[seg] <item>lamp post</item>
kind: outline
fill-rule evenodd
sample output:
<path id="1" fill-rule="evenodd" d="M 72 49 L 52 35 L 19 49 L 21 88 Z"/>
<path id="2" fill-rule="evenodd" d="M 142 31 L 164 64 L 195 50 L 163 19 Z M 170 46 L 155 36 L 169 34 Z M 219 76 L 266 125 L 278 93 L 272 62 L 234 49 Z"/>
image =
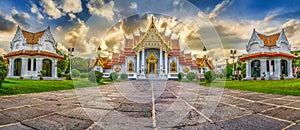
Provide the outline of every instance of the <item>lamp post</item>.
<path id="1" fill-rule="evenodd" d="M 233 70 L 232 74 L 235 75 L 234 70 L 235 72 L 234 67 L 234 59 L 237 57 L 233 55 L 237 54 L 236 53 L 236 50 L 231 50 L 230 52 L 232 56 L 231 57 L 233 60 L 232 70 Z"/>
<path id="2" fill-rule="evenodd" d="M 206 57 L 207 50 L 205 46 L 204 46 L 203 50 L 204 56 L 205 59 Z"/>
<path id="3" fill-rule="evenodd" d="M 70 63 L 69 62 L 70 67 L 70 71 L 69 69 L 70 73 L 69 71 L 70 75 L 72 74 L 72 73 L 71 69 L 72 71 L 71 66 L 71 57 L 74 55 L 72 53 L 74 52 L 74 48 L 68 48 L 69 61 Z"/>

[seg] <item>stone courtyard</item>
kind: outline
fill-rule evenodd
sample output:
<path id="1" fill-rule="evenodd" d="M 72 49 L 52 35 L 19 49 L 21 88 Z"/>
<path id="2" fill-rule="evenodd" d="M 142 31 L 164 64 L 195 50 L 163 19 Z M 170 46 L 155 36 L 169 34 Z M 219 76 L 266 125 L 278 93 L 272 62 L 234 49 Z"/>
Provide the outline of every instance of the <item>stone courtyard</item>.
<path id="1" fill-rule="evenodd" d="M 97 87 L 82 88 L 78 88 L 74 90 L 67 90 L 33 94 L 27 94 L 11 96 L 4 96 L 0 97 L 0 129 L 81 129 L 149 129 L 206 129 L 219 130 L 223 129 L 227 130 L 254 129 L 259 129 L 263 130 L 270 129 L 275 130 L 280 129 L 295 130 L 300 129 L 300 96 L 291 96 L 260 93 L 199 86 L 194 83 L 171 81 L 157 81 L 135 81 L 119 82 Z"/>

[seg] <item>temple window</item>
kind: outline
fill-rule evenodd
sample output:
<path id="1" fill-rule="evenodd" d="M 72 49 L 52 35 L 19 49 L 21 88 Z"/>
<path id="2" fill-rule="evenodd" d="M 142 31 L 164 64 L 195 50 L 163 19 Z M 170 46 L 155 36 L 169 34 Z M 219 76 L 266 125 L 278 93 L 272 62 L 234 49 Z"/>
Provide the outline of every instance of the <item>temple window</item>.
<path id="1" fill-rule="evenodd" d="M 28 59 L 28 71 L 32 70 L 31 69 L 31 59 Z"/>
<path id="2" fill-rule="evenodd" d="M 173 60 L 170 65 L 170 72 L 172 73 L 176 73 L 177 72 L 176 68 L 177 68 L 176 64 Z"/>
<path id="3" fill-rule="evenodd" d="M 128 72 L 134 72 L 134 65 L 132 61 L 131 60 L 128 64 Z"/>

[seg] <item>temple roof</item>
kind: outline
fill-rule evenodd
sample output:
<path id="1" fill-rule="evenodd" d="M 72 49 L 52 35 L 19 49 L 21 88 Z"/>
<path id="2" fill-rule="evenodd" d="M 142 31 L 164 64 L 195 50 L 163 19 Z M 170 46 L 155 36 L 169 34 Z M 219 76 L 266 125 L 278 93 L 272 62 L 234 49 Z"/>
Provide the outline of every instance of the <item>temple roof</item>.
<path id="1" fill-rule="evenodd" d="M 57 54 L 49 52 L 44 51 L 32 50 L 19 50 L 21 51 L 11 52 L 9 53 L 4 56 L 6 58 L 10 57 L 23 55 L 32 56 L 45 56 L 55 58 L 61 60 L 63 59 L 63 57 Z"/>
<path id="2" fill-rule="evenodd" d="M 26 31 L 21 29 L 21 31 L 26 40 L 27 43 L 30 44 L 35 45 L 33 44 L 38 44 L 39 39 L 42 37 L 46 29 L 42 31 L 34 33 Z"/>
<path id="3" fill-rule="evenodd" d="M 198 68 L 203 68 L 205 66 L 209 67 L 211 70 L 214 68 L 212 62 L 213 61 L 211 61 L 206 58 L 196 58 L 196 60 L 195 60 L 198 66 Z"/>
<path id="4" fill-rule="evenodd" d="M 269 36 L 258 33 L 259 34 L 257 34 L 260 39 L 264 42 L 264 46 L 271 47 L 272 46 L 276 46 L 276 42 L 278 39 L 280 35 L 280 33 L 272 34 L 274 35 L 269 35 Z"/>
<path id="5" fill-rule="evenodd" d="M 111 69 L 111 65 L 112 67 L 111 63 L 111 59 L 110 59 L 107 57 L 100 57 L 96 58 L 96 59 L 91 62 L 93 62 L 90 66 L 90 68 L 92 68 L 96 66 L 100 66 L 104 69 Z"/>
<path id="6" fill-rule="evenodd" d="M 240 58 L 241 61 L 246 61 L 244 60 L 249 59 L 261 57 L 283 57 L 292 59 L 296 59 L 298 57 L 292 54 L 285 53 L 279 52 L 281 53 L 273 52 L 263 52 L 265 53 L 258 52 L 260 53 L 256 53 L 243 56 L 245 57 Z"/>

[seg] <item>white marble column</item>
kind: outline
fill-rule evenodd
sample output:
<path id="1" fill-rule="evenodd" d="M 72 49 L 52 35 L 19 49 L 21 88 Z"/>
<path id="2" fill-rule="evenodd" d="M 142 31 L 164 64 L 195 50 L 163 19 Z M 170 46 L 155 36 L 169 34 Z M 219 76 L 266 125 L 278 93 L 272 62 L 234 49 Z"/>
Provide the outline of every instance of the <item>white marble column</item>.
<path id="1" fill-rule="evenodd" d="M 169 73 L 168 72 L 168 55 L 166 51 L 165 53 L 165 74 Z"/>
<path id="2" fill-rule="evenodd" d="M 287 65 L 288 72 L 288 76 L 289 78 L 293 78 L 292 67 L 292 60 L 290 58 L 288 61 L 288 67 Z"/>
<path id="3" fill-rule="evenodd" d="M 52 60 L 53 65 L 52 63 L 52 78 L 55 78 L 53 79 L 57 78 L 57 67 L 56 63 L 57 65 L 57 60 L 56 59 Z"/>
<path id="4" fill-rule="evenodd" d="M 281 71 L 280 59 L 274 59 L 274 65 L 275 67 L 274 74 L 273 78 L 274 76 L 274 79 L 280 79 Z"/>
<path id="5" fill-rule="evenodd" d="M 260 72 L 260 77 L 261 77 L 265 76 L 263 74 L 264 72 L 266 77 L 267 72 L 267 64 L 266 59 L 261 59 L 260 62 L 261 71 Z"/>
<path id="6" fill-rule="evenodd" d="M 247 60 L 246 63 L 246 79 L 251 79 L 251 60 Z M 201 71 L 202 73 L 202 70 Z"/>
<path id="7" fill-rule="evenodd" d="M 36 66 L 37 76 L 42 74 L 39 72 L 42 70 L 42 66 L 43 58 L 36 58 Z"/>
<path id="8" fill-rule="evenodd" d="M 160 76 L 163 72 L 163 63 L 162 56 L 163 58 L 162 54 L 163 56 L 162 51 L 162 49 L 160 49 L 160 60 L 159 58 L 160 62 L 160 66 L 159 68 Z"/>
<path id="9" fill-rule="evenodd" d="M 13 76 L 14 66 L 14 59 L 10 58 L 9 59 L 9 72 L 8 76 Z"/>
<path id="10" fill-rule="evenodd" d="M 140 52 L 138 52 L 137 55 L 137 64 L 136 69 L 137 67 L 136 71 L 137 69 L 137 74 L 141 73 L 140 72 L 139 69 L 140 71 L 140 64 L 139 66 L 140 62 Z"/>
<path id="11" fill-rule="evenodd" d="M 27 65 L 28 61 L 28 58 L 21 58 L 22 62 L 21 71 L 21 76 L 24 77 L 22 76 L 27 76 L 27 71 L 28 67 L 27 69 L 28 63 Z"/>
<path id="12" fill-rule="evenodd" d="M 140 77 L 143 78 L 145 78 L 145 64 L 144 66 L 145 60 L 145 49 L 143 49 L 142 52 L 142 62 L 141 73 Z"/>

